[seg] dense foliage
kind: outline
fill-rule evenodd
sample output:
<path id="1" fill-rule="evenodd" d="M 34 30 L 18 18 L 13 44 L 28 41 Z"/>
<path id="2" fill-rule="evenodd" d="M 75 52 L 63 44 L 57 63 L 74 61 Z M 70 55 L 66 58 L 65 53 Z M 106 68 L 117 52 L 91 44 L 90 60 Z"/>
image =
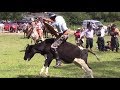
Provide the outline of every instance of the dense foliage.
<path id="1" fill-rule="evenodd" d="M 119 21 L 120 19 L 120 12 L 59 12 L 59 14 L 63 15 L 68 23 L 71 24 L 80 24 L 83 20 L 88 19 L 92 19 L 99 20 L 103 22 L 110 22 Z"/>
<path id="2" fill-rule="evenodd" d="M 81 24 L 82 21 L 86 19 L 94 19 L 99 20 L 103 22 L 110 22 L 119 21 L 120 19 L 120 12 L 55 12 L 58 14 L 63 15 L 66 20 L 68 23 L 68 24 L 73 25 L 77 25 Z M 19 19 L 23 18 L 24 15 L 28 13 L 26 12 L 0 12 L 0 19 L 11 19 L 12 20 Z"/>
<path id="3" fill-rule="evenodd" d="M 10 20 L 8 19 L 12 20 L 16 20 L 21 19 L 23 18 L 23 14 L 25 13 L 21 12 L 0 12 L 0 19 L 3 20 Z"/>

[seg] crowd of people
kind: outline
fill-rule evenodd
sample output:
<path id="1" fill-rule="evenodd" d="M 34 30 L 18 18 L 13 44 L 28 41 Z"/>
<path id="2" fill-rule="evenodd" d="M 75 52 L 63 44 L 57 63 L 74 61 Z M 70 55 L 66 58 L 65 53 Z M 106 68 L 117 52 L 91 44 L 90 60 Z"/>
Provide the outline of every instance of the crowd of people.
<path id="1" fill-rule="evenodd" d="M 76 29 L 74 34 L 75 38 L 75 42 L 77 46 L 81 46 L 91 50 L 92 51 L 94 41 L 93 39 L 96 35 L 97 37 L 97 42 L 96 40 L 97 47 L 99 51 L 107 51 L 108 49 L 114 51 L 115 49 L 117 53 L 118 52 L 119 46 L 119 41 L 118 36 L 120 36 L 120 34 L 119 30 L 115 24 L 112 24 L 108 25 L 107 30 L 107 34 L 111 36 L 110 40 L 108 41 L 104 40 L 105 34 L 106 36 L 106 31 L 103 27 L 103 25 L 98 25 L 97 28 L 93 28 L 95 27 L 91 24 L 93 23 L 88 22 L 87 27 L 86 25 L 86 29 L 85 27 L 78 28 L 77 31 Z M 35 18 L 37 19 L 31 18 L 31 22 L 29 23 L 18 23 L 17 27 L 17 31 L 21 31 L 22 30 L 23 32 L 27 30 L 26 29 L 30 30 L 34 33 L 29 32 L 27 35 L 28 38 L 31 37 L 34 39 L 34 43 L 36 43 L 39 39 L 43 41 L 44 40 L 43 33 L 45 28 L 44 23 L 45 22 L 47 22 L 52 26 L 57 29 L 57 31 L 60 37 L 60 39 L 59 39 L 54 43 L 53 44 L 51 47 L 56 52 L 56 56 L 57 56 L 57 52 L 56 47 L 57 49 L 59 45 L 65 40 L 67 40 L 69 35 L 68 34 L 68 28 L 66 24 L 65 20 L 62 16 L 54 14 L 55 13 L 49 13 L 48 18 L 39 17 Z M 86 43 L 85 41 L 86 39 Z M 85 46 L 84 44 L 85 42 Z M 107 42 L 107 46 L 106 44 Z M 14 30 L 14 27 L 13 28 Z M 61 40 L 63 41 L 60 41 Z"/>
<path id="2" fill-rule="evenodd" d="M 97 35 L 97 42 L 96 40 L 98 50 L 101 51 L 105 51 L 112 50 L 112 51 L 116 50 L 117 53 L 119 49 L 119 41 L 118 36 L 119 38 L 120 34 L 119 30 L 115 24 L 113 24 L 109 25 L 108 30 L 108 35 L 110 35 L 110 37 L 111 37 L 109 41 L 105 41 L 104 36 L 105 38 L 106 32 L 106 31 L 103 27 L 103 25 L 98 25 L 98 29 L 97 27 L 96 32 L 94 36 L 94 32 L 95 31 L 91 24 L 91 23 L 88 22 L 87 27 L 85 28 L 81 27 L 83 28 L 78 28 L 75 32 L 74 34 L 75 38 L 76 45 L 81 46 L 79 45 L 83 46 L 84 40 L 82 39 L 86 38 L 86 46 L 87 50 L 89 47 L 92 52 L 93 44 L 93 39 L 95 35 L 96 37 Z M 107 42 L 107 46 L 106 44 Z"/>

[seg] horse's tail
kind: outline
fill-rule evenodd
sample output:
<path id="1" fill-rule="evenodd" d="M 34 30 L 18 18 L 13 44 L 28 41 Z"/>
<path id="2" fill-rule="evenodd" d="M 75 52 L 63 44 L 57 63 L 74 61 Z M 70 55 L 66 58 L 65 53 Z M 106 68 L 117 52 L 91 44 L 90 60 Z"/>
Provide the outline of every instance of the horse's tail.
<path id="1" fill-rule="evenodd" d="M 87 51 L 89 52 L 96 56 L 97 60 L 100 61 L 100 60 L 96 54 L 90 50 Z"/>

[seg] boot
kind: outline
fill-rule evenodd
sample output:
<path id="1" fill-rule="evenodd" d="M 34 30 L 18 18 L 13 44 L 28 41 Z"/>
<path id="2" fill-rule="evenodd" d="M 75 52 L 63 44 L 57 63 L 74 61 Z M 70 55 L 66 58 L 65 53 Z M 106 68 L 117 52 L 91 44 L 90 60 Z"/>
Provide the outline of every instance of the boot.
<path id="1" fill-rule="evenodd" d="M 56 68 L 61 66 L 61 61 L 59 57 L 57 49 L 55 49 L 55 53 L 56 61 L 56 65 L 54 67 Z"/>
<path id="2" fill-rule="evenodd" d="M 56 60 L 56 66 L 55 64 L 54 68 L 58 68 L 61 67 L 61 61 L 60 60 Z"/>

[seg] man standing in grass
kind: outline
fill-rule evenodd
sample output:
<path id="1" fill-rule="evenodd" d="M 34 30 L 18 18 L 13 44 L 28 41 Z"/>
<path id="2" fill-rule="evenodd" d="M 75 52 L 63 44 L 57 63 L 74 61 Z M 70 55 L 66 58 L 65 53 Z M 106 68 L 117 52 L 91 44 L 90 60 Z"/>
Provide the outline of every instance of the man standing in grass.
<path id="1" fill-rule="evenodd" d="M 87 50 L 89 47 L 92 52 L 93 42 L 94 31 L 91 24 L 89 23 L 91 22 L 88 22 L 87 27 L 81 34 L 80 39 L 84 36 L 86 37 L 86 46 Z"/>
<path id="2" fill-rule="evenodd" d="M 97 31 L 96 35 L 98 36 L 96 44 L 97 42 L 99 51 L 104 51 L 105 45 L 104 37 L 105 35 L 105 28 L 104 30 L 103 25 L 99 25 Z"/>
<path id="3" fill-rule="evenodd" d="M 113 52 L 115 48 L 116 50 L 117 53 L 119 48 L 119 43 L 118 36 L 120 36 L 120 32 L 118 28 L 117 28 L 115 24 L 114 23 L 111 27 L 111 34 L 110 32 L 111 38 L 111 48 Z"/>

